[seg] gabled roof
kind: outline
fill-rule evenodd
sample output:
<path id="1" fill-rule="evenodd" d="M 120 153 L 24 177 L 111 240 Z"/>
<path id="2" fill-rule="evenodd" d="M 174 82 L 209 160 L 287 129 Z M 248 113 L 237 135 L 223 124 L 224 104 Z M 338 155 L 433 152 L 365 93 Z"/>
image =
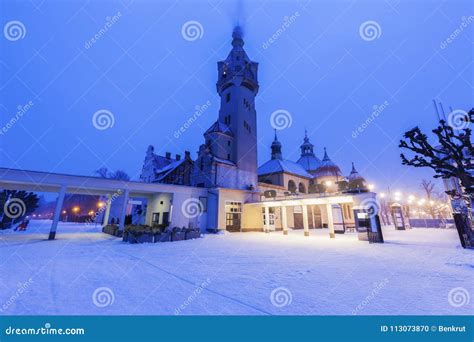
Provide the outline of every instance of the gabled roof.
<path id="1" fill-rule="evenodd" d="M 217 132 L 218 133 L 222 133 L 231 136 L 233 136 L 233 133 L 229 126 L 223 123 L 218 120 L 207 130 L 206 129 L 205 135 L 211 133 Z"/>
<path id="2" fill-rule="evenodd" d="M 288 173 L 307 178 L 311 178 L 314 177 L 310 174 L 299 164 L 289 160 L 279 159 L 272 159 L 267 162 L 258 168 L 258 175 L 262 175 L 283 172 Z"/>
<path id="3" fill-rule="evenodd" d="M 160 180 L 163 179 L 170 173 L 183 163 L 186 159 L 182 159 L 178 160 L 174 160 L 169 164 L 163 168 L 161 169 L 156 170 L 156 180 Z"/>

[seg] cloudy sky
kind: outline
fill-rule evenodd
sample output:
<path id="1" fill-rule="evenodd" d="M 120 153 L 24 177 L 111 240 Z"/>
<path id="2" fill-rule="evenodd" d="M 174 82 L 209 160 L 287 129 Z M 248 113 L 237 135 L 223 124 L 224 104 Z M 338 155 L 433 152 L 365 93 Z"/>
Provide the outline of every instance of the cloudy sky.
<path id="1" fill-rule="evenodd" d="M 25 169 L 88 175 L 98 168 L 123 169 L 136 179 L 139 175 L 147 146 L 152 144 L 161 155 L 168 151 L 174 154 L 190 150 L 194 158 L 205 129 L 217 119 L 219 100 L 215 88 L 217 73 L 216 62 L 228 56 L 232 28 L 239 22 L 244 32 L 245 48 L 250 58 L 259 63 L 260 91 L 256 101 L 259 145 L 259 165 L 269 159 L 273 130 L 269 117 L 277 110 L 288 111 L 290 120 L 279 132 L 285 158 L 297 161 L 305 127 L 320 159 L 325 145 L 331 157 L 348 175 L 351 161 L 355 162 L 360 172 L 381 191 L 388 186 L 402 190 L 417 187 L 421 179 L 431 177 L 431 171 L 405 167 L 400 164 L 398 141 L 406 130 L 418 125 L 427 131 L 437 124 L 432 99 L 443 102 L 446 109 L 469 109 L 473 103 L 473 50 L 474 10 L 471 1 L 374 1 L 159 1 L 25 1 L 9 0 L 0 3 L 0 22 L 3 28 L 0 45 L 0 166 Z M 196 107 L 210 102 L 209 108 L 180 135 L 176 133 L 193 114 Z"/>

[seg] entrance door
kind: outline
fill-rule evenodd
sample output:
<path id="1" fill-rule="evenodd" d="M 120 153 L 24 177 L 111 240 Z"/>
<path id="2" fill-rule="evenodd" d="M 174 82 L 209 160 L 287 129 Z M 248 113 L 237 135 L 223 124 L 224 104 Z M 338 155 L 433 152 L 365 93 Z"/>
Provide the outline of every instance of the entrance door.
<path id="1" fill-rule="evenodd" d="M 319 207 L 320 206 L 315 205 L 314 207 L 313 205 L 313 209 L 314 225 L 315 227 L 313 228 L 323 228 L 322 221 L 321 211 Z"/>
<path id="2" fill-rule="evenodd" d="M 241 202 L 226 202 L 226 230 L 232 232 L 240 232 L 241 228 L 241 209 L 242 205 Z"/>
<path id="3" fill-rule="evenodd" d="M 268 221 L 268 229 L 272 231 L 275 231 L 275 217 L 274 208 L 269 208 Z M 264 227 L 267 227 L 267 217 L 266 217 L 264 208 L 262 208 L 263 213 L 263 219 Z"/>
<path id="4" fill-rule="evenodd" d="M 334 228 L 334 232 L 343 234 L 345 231 L 345 226 L 343 216 L 342 207 L 338 204 L 333 204 L 332 207 L 333 222 Z"/>

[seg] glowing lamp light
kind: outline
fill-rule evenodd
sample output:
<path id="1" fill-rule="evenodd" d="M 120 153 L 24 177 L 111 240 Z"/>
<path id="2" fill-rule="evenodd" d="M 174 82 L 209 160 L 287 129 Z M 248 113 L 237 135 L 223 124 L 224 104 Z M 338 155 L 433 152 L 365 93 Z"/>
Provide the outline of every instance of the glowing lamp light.
<path id="1" fill-rule="evenodd" d="M 386 194 L 385 193 L 381 193 L 379 194 L 381 198 L 385 198 Z"/>
<path id="2" fill-rule="evenodd" d="M 102 208 L 104 205 L 104 203 L 102 202 L 98 202 L 97 206 L 100 208 Z"/>
<path id="3" fill-rule="evenodd" d="M 331 186 L 332 184 L 332 182 L 330 181 L 326 181 L 325 184 L 327 186 Z"/>
<path id="4" fill-rule="evenodd" d="M 373 190 L 375 189 L 375 185 L 373 184 L 368 184 L 368 189 L 372 191 Z"/>
<path id="5" fill-rule="evenodd" d="M 63 209 L 62 214 L 66 214 L 67 213 L 65 209 L 64 211 Z"/>
<path id="6" fill-rule="evenodd" d="M 432 207 L 435 203 L 432 199 L 429 203 Z"/>
<path id="7" fill-rule="evenodd" d="M 79 212 L 80 208 L 77 206 L 75 207 L 73 207 L 72 211 L 75 213 Z"/>
<path id="8" fill-rule="evenodd" d="M 91 216 L 94 214 L 94 210 L 93 212 L 92 210 L 88 212 L 88 215 Z"/>
<path id="9" fill-rule="evenodd" d="M 417 198 L 413 195 L 409 195 L 408 199 L 409 201 L 413 201 Z"/>

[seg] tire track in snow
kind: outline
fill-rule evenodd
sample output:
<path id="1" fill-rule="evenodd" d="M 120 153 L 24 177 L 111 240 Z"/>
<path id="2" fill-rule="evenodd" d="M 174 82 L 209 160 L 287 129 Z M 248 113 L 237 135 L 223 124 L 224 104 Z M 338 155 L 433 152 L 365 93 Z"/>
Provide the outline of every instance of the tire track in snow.
<path id="1" fill-rule="evenodd" d="M 118 253 L 140 261 L 145 263 L 160 271 L 169 275 L 177 279 L 196 287 L 200 286 L 200 284 L 197 284 L 181 276 L 168 271 L 146 260 L 127 253 L 122 252 L 118 252 Z M 268 315 L 272 315 L 271 313 L 261 309 L 257 307 L 242 301 L 236 298 L 231 297 L 215 290 L 210 289 L 207 287 L 202 287 L 202 291 L 206 291 L 234 302 L 247 307 L 264 314 Z"/>

